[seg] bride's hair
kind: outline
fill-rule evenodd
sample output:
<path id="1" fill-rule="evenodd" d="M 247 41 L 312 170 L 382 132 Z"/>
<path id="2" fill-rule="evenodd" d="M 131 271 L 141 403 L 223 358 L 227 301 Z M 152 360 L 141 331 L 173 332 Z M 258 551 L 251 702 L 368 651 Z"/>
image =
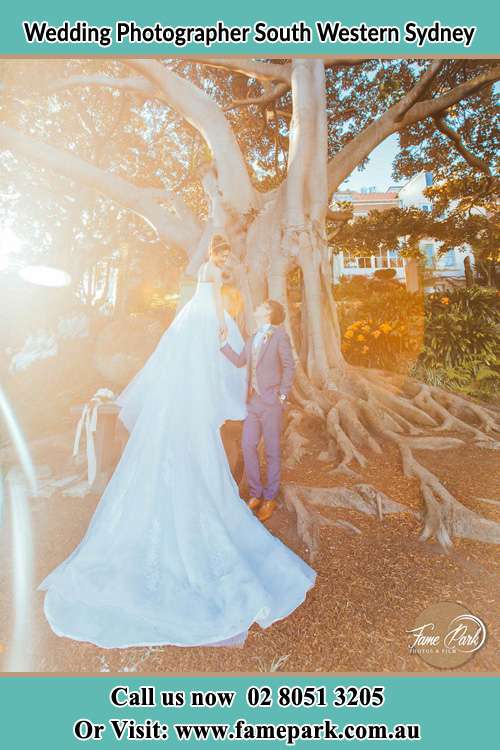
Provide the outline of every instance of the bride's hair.
<path id="1" fill-rule="evenodd" d="M 219 256 L 230 252 L 230 245 L 224 237 L 220 235 L 214 235 L 211 240 L 209 252 L 209 256 L 210 258 Z"/>

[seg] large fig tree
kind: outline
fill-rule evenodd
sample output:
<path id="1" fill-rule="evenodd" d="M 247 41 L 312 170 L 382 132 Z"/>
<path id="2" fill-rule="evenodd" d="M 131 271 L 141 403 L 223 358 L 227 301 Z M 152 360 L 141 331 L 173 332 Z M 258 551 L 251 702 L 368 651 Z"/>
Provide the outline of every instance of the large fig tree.
<path id="1" fill-rule="evenodd" d="M 287 462 L 299 462 L 307 443 L 301 432 L 302 420 L 315 420 L 323 428 L 332 473 L 351 475 L 366 465 L 368 453 L 380 454 L 387 442 L 398 446 L 405 475 L 419 480 L 424 504 L 423 540 L 434 536 L 446 548 L 455 534 L 491 542 L 500 542 L 500 526 L 481 517 L 460 503 L 418 457 L 419 451 L 463 447 L 463 437 L 485 447 L 495 447 L 496 415 L 493 409 L 432 386 L 385 372 L 352 367 L 342 357 L 335 299 L 332 290 L 329 239 L 347 213 L 330 209 L 331 196 L 389 135 L 399 134 L 403 152 L 427 142 L 455 152 L 458 161 L 489 147 L 492 132 L 494 84 L 500 77 L 500 67 L 491 60 L 392 60 L 326 59 L 261 60 L 206 57 L 202 59 L 146 59 L 51 65 L 53 73 L 31 87 L 25 70 L 18 81 L 14 61 L 5 67 L 6 114 L 0 127 L 0 145 L 13 158 L 65 178 L 76 198 L 82 189 L 98 192 L 110 202 L 142 218 L 169 252 L 185 257 L 185 273 L 194 278 L 214 232 L 228 237 L 234 255 L 234 276 L 245 301 L 247 325 L 252 328 L 252 308 L 268 296 L 280 300 L 288 309 L 287 278 L 298 271 L 302 288 L 301 321 L 291 332 L 298 365 L 286 437 Z M 102 105 L 101 91 L 109 93 L 109 108 L 119 102 L 129 110 L 107 138 L 126 153 L 131 111 L 147 108 L 149 128 L 162 111 L 186 138 L 190 137 L 198 158 L 181 186 L 156 178 L 163 165 L 149 171 L 151 182 L 145 181 L 131 148 L 126 159 L 95 158 L 75 138 L 71 148 L 61 148 L 61 135 L 40 139 L 42 113 L 52 121 L 63 115 L 78 91 L 88 110 Z M 363 484 L 357 491 L 312 489 L 288 485 L 284 489 L 285 501 L 296 510 L 300 531 L 314 551 L 317 524 L 323 522 L 317 506 L 343 505 L 381 512 L 392 503 Z M 171 163 L 173 154 L 158 150 L 156 158 Z M 452 129 L 447 117 L 460 124 Z M 17 116 L 9 114 L 9 101 Z M 432 171 L 432 162 L 421 165 Z"/>

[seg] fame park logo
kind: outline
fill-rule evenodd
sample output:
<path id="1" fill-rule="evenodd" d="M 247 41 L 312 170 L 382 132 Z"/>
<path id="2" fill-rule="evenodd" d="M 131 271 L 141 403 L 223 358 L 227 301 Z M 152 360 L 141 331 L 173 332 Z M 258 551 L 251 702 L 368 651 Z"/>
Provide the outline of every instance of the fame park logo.
<path id="1" fill-rule="evenodd" d="M 423 661 L 432 666 L 442 669 L 452 669 L 460 667 L 472 658 L 485 644 L 487 636 L 486 626 L 480 618 L 470 612 L 462 603 L 445 601 L 436 603 L 428 607 L 418 616 L 412 629 L 406 631 L 408 635 L 408 645 L 410 652 L 418 655 Z"/>

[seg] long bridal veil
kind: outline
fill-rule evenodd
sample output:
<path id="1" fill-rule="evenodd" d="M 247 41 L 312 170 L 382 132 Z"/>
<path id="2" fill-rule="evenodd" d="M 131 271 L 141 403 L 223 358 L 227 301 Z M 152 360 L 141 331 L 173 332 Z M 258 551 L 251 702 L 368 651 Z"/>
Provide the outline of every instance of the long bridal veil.
<path id="1" fill-rule="evenodd" d="M 121 418 L 131 433 L 123 455 L 96 509 L 85 536 L 70 556 L 45 578 L 39 588 L 47 590 L 43 609 L 54 632 L 106 648 L 167 644 L 188 646 L 243 642 L 252 622 L 266 627 L 289 614 L 304 600 L 307 590 L 314 584 L 315 572 L 262 525 L 241 500 L 226 457 L 219 429 L 224 420 L 245 417 L 245 373 L 229 363 L 219 350 L 218 331 L 212 284 L 200 282 L 192 300 L 183 308 L 163 336 L 147 363 L 119 398 Z M 229 341 L 237 351 L 244 345 L 236 325 L 228 314 Z"/>

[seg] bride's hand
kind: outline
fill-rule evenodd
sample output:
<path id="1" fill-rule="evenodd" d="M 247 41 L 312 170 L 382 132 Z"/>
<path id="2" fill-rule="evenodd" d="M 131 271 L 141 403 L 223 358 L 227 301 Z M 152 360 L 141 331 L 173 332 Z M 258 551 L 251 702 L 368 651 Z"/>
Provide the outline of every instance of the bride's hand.
<path id="1" fill-rule="evenodd" d="M 220 325 L 219 330 L 219 337 L 221 342 L 225 341 L 227 339 L 228 333 L 228 329 L 226 324 L 225 323 Z"/>

